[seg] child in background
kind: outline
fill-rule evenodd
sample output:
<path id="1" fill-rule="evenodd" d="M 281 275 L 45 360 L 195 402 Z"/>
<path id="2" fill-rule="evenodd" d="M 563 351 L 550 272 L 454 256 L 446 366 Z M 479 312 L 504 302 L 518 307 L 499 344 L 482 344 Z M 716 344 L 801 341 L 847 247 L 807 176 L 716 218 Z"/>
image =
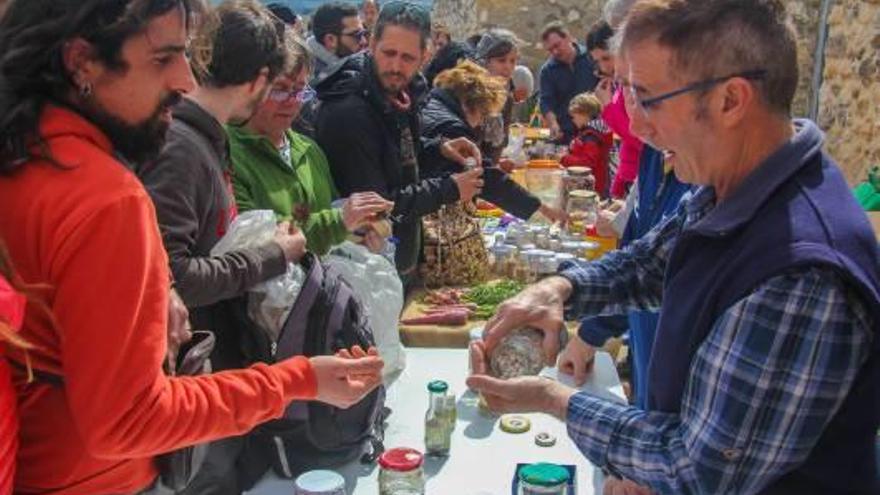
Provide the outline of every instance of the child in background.
<path id="1" fill-rule="evenodd" d="M 569 145 L 569 151 L 561 160 L 562 166 L 571 167 L 577 166 L 590 168 L 596 180 L 596 191 L 602 198 L 607 197 L 609 184 L 609 161 L 610 151 L 613 144 L 613 137 L 611 131 L 601 118 L 602 105 L 599 99 L 592 93 L 587 92 L 574 96 L 569 105 L 569 113 L 578 133 Z"/>

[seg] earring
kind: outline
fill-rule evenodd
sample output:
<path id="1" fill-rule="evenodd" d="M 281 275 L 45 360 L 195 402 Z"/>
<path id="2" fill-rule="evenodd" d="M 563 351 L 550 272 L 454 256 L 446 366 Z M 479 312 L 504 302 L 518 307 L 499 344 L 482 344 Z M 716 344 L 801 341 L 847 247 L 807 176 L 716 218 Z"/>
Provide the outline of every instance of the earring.
<path id="1" fill-rule="evenodd" d="M 80 87 L 80 93 L 81 97 L 85 98 L 89 98 L 92 94 L 93 90 L 92 84 L 89 82 L 84 82 Z"/>

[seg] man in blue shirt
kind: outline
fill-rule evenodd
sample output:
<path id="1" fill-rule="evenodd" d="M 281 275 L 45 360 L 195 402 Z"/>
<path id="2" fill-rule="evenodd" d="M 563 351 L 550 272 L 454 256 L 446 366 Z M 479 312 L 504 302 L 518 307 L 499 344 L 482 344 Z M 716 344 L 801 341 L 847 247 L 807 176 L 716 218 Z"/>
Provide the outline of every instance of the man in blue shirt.
<path id="1" fill-rule="evenodd" d="M 540 70 L 539 80 L 540 90 L 540 109 L 546 124 L 550 129 L 552 138 L 566 144 L 574 137 L 575 129 L 568 113 L 568 107 L 571 100 L 575 95 L 595 89 L 599 80 L 595 73 L 594 63 L 586 50 L 574 40 L 565 26 L 560 22 L 552 22 L 545 27 L 542 33 L 542 40 L 545 50 L 551 55 Z"/>
<path id="2" fill-rule="evenodd" d="M 621 72 L 633 132 L 662 151 L 680 181 L 698 186 L 675 213 L 642 238 L 594 263 L 563 265 L 560 274 L 534 285 L 500 307 L 497 315 L 486 325 L 485 342 L 471 347 L 475 372 L 467 381 L 497 411 L 544 411 L 566 421 L 570 438 L 594 465 L 660 494 L 880 493 L 874 441 L 880 420 L 880 334 L 880 251 L 866 216 L 853 197 L 841 170 L 823 150 L 824 136 L 812 121 L 791 119 L 791 105 L 797 85 L 797 42 L 783 3 L 760 0 L 663 0 L 636 3 L 621 33 L 619 52 L 627 69 Z M 548 364 L 556 357 L 564 317 L 623 314 L 631 310 L 661 310 L 649 366 L 647 407 L 643 408 L 612 402 L 543 378 L 525 377 L 504 381 L 485 376 L 485 356 L 512 330 L 526 326 L 543 330 Z"/>

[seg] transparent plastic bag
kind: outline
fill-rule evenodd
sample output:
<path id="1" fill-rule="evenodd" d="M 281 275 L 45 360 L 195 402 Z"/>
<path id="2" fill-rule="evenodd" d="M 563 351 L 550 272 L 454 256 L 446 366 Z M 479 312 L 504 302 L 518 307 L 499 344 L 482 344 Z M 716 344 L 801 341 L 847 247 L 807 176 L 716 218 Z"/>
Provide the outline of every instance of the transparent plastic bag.
<path id="1" fill-rule="evenodd" d="M 277 340 L 286 319 L 289 314 L 305 280 L 305 272 L 298 264 L 290 263 L 285 274 L 256 285 L 249 290 L 248 305 L 248 315 L 267 332 L 273 341 Z M 261 246 L 273 240 L 276 228 L 276 216 L 271 210 L 252 210 L 238 215 L 230 225 L 227 232 L 214 247 L 211 251 L 211 256 L 219 256 L 230 251 Z"/>
<path id="2" fill-rule="evenodd" d="M 333 248 L 323 261 L 338 271 L 352 287 L 360 302 L 372 329 L 378 350 L 385 363 L 382 375 L 386 377 L 395 372 L 404 369 L 406 362 L 404 349 L 400 341 L 398 324 L 404 301 L 403 286 L 393 262 L 382 255 L 374 254 L 361 245 L 347 241 Z"/>

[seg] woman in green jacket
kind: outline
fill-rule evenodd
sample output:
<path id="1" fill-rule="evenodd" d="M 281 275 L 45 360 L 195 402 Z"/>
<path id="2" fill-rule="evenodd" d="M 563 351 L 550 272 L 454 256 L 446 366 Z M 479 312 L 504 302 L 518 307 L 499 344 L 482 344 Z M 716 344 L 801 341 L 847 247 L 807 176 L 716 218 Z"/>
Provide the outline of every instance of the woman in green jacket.
<path id="1" fill-rule="evenodd" d="M 384 245 L 384 238 L 373 227 L 377 215 L 390 210 L 393 204 L 373 192 L 355 194 L 345 200 L 340 208 L 334 208 L 330 205 L 338 197 L 325 155 L 314 141 L 291 130 L 291 124 L 298 116 L 303 104 L 315 96 L 307 84 L 311 68 L 311 61 L 307 52 L 299 42 L 288 39 L 288 67 L 272 84 L 268 96 L 257 108 L 251 119 L 244 125 L 227 127 L 233 166 L 233 188 L 239 211 L 266 209 L 274 211 L 280 220 L 290 220 L 296 222 L 306 235 L 309 251 L 324 255 L 332 246 L 344 241 L 354 232 L 364 233 L 364 243 L 376 252 Z"/>

